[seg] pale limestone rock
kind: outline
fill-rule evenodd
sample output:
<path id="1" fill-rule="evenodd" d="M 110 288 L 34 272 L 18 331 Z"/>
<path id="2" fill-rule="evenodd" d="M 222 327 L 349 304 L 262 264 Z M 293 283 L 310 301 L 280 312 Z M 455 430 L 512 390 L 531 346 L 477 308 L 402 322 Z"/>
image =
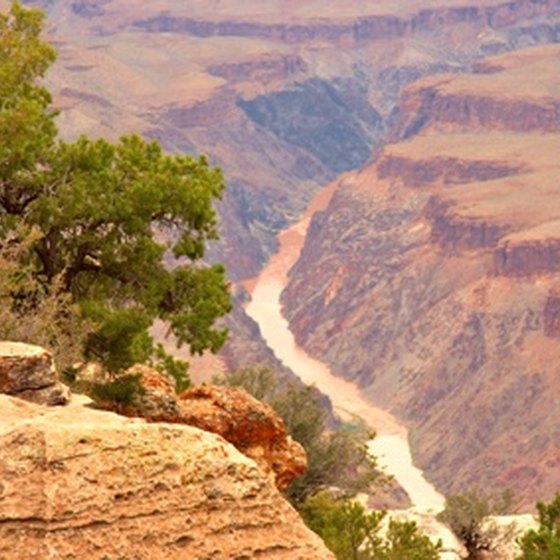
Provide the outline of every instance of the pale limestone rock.
<path id="1" fill-rule="evenodd" d="M 63 405 L 68 402 L 70 393 L 68 387 L 59 382 L 58 376 L 51 353 L 40 347 L 23 343 L 2 341 L 0 345 L 0 393 L 8 394 L 29 401 L 50 406 L 57 405 Z"/>
<path id="2" fill-rule="evenodd" d="M 262 558 L 291 560 L 334 559 L 318 537 L 307 529 L 299 517 L 255 464 L 220 437 L 189 426 L 145 422 L 86 407 L 82 398 L 74 398 L 67 407 L 45 408 L 0 394 L 0 560 L 86 559 L 90 560 L 115 559 L 145 560 Z"/>

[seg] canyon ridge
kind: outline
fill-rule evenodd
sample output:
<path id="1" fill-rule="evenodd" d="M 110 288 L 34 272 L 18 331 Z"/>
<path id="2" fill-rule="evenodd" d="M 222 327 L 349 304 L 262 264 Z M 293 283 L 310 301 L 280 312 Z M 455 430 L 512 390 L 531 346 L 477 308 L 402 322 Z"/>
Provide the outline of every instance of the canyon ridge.
<path id="1" fill-rule="evenodd" d="M 410 437 L 416 461 L 443 492 L 455 492 L 470 487 L 511 487 L 523 494 L 527 508 L 537 498 L 547 499 L 560 487 L 558 439 L 560 432 L 556 362 L 560 332 L 560 207 L 557 157 L 560 140 L 559 0 L 385 1 L 350 6 L 342 2 L 283 3 L 263 1 L 173 3 L 114 0 L 57 0 L 32 3 L 46 9 L 48 37 L 59 50 L 59 59 L 47 79 L 60 111 L 59 124 L 66 138 L 82 133 L 112 137 L 132 130 L 161 141 L 169 150 L 205 153 L 223 169 L 230 186 L 220 206 L 222 241 L 211 248 L 208 257 L 227 263 L 238 304 L 248 298 L 242 283 L 256 276 L 277 246 L 277 234 L 300 215 L 320 188 L 335 183 L 333 198 L 324 212 L 316 214 L 282 302 L 296 338 L 308 353 L 327 361 L 335 373 L 358 384 L 366 398 L 388 407 L 411 427 Z M 243 362 L 274 361 L 257 328 L 238 305 L 229 322 L 232 338 L 221 359 L 233 368 Z"/>

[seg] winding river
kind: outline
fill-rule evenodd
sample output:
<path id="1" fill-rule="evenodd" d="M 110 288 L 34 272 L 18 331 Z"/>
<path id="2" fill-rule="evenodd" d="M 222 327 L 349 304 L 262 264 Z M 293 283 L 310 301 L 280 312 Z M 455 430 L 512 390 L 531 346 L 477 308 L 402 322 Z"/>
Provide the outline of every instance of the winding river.
<path id="1" fill-rule="evenodd" d="M 376 431 L 376 437 L 368 443 L 370 451 L 378 458 L 378 463 L 387 473 L 392 474 L 409 496 L 416 510 L 436 512 L 443 508 L 444 498 L 425 478 L 421 470 L 413 464 L 407 436 L 407 429 L 391 414 L 366 402 L 353 384 L 333 375 L 327 365 L 311 357 L 297 345 L 288 323 L 282 314 L 280 296 L 288 281 L 288 272 L 297 260 L 302 248 L 310 221 L 314 213 L 325 208 L 336 186 L 332 184 L 324 189 L 312 202 L 307 211 L 298 223 L 281 233 L 279 237 L 280 249 L 270 260 L 266 267 L 256 279 L 246 284 L 252 298 L 245 311 L 259 324 L 262 335 L 278 358 L 307 384 L 313 384 L 329 396 L 337 413 L 345 420 L 358 416 Z"/>

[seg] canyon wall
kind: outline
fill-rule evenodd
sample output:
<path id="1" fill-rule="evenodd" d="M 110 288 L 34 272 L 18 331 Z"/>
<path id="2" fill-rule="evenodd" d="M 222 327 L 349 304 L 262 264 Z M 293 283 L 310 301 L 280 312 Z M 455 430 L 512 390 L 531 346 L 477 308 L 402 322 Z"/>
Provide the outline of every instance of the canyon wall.
<path id="1" fill-rule="evenodd" d="M 469 396 L 494 392 L 494 370 L 503 384 L 532 371 L 529 393 L 510 389 L 516 400 L 547 394 L 552 338 L 540 336 L 545 308 L 545 333 L 556 333 L 556 288 L 548 283 L 555 273 L 553 241 L 540 225 L 558 219 L 546 193 L 555 193 L 555 175 L 548 163 L 558 124 L 557 66 L 538 49 L 510 59 L 506 55 L 482 62 L 481 57 L 560 41 L 559 1 L 517 0 L 407 0 L 361 3 L 310 1 L 285 5 L 274 0 L 180 3 L 164 0 L 154 3 L 126 0 L 29 1 L 46 9 L 48 36 L 60 54 L 46 81 L 61 112 L 58 122 L 65 139 L 84 134 L 113 137 L 133 130 L 161 141 L 168 150 L 205 153 L 224 170 L 229 189 L 219 205 L 222 241 L 209 248 L 208 259 L 225 261 L 234 283 L 253 278 L 276 247 L 276 233 L 297 218 L 315 193 L 340 173 L 364 165 L 366 170 L 342 184 L 327 213 L 314 219 L 309 240 L 285 301 L 300 341 L 315 355 L 326 357 L 339 373 L 359 382 L 373 398 L 384 399 L 418 427 L 418 458 L 445 488 L 456 489 L 469 477 L 461 471 L 455 484 L 448 477 L 462 463 L 472 475 L 479 448 L 496 439 L 503 426 L 497 422 L 494 435 L 475 429 L 472 454 L 453 440 L 445 457 L 434 459 L 444 427 L 466 417 L 438 404 L 467 384 Z M 280 367 L 239 305 L 229 321 L 232 342 L 224 354 L 231 367 L 262 360 Z M 545 422 L 536 445 L 553 465 L 553 429 Z M 502 405 L 498 404 L 480 415 L 486 431 Z M 497 472 L 481 463 L 484 484 Z M 238 303 L 247 297 L 239 283 L 234 288 Z M 474 304 L 497 306 L 483 314 Z M 525 196 L 510 185 L 526 185 Z M 516 237 L 517 233 L 531 230 L 531 238 Z M 516 357 L 498 361 L 499 352 Z M 382 150 L 387 133 L 393 143 Z M 493 332 L 491 343 L 480 333 Z M 528 439 L 538 433 L 520 430 Z M 536 474 L 536 488 L 545 488 Z M 498 343 L 500 351 L 485 352 Z"/>
<path id="2" fill-rule="evenodd" d="M 376 162 L 343 180 L 326 211 L 316 215 L 284 296 L 285 309 L 298 341 L 312 354 L 327 360 L 338 374 L 356 382 L 373 402 L 387 406 L 410 423 L 412 444 L 418 463 L 446 494 L 471 487 L 490 488 L 511 487 L 522 495 L 526 508 L 537 498 L 550 498 L 560 486 L 558 441 L 560 433 L 559 391 L 557 381 L 560 350 L 557 344 L 560 228 L 560 125 L 556 108 L 560 100 L 560 46 L 536 48 L 494 58 L 485 63 L 494 71 L 422 79 L 405 89 L 391 136 L 395 142 L 385 145 Z"/>
<path id="3" fill-rule="evenodd" d="M 203 2 L 187 6 L 165 1 L 156 4 L 118 0 L 98 2 L 66 0 L 59 2 L 38 2 L 47 9 L 50 36 L 59 50 L 59 60 L 47 79 L 61 110 L 60 127 L 67 138 L 83 133 L 114 136 L 134 129 L 163 142 L 170 150 L 204 152 L 224 170 L 230 186 L 220 207 L 222 242 L 212 247 L 209 254 L 226 262 L 234 281 L 254 276 L 276 246 L 276 234 L 299 215 L 319 188 L 341 173 L 365 164 L 382 143 L 387 129 L 396 117 L 401 123 L 393 131 L 421 126 L 393 113 L 401 88 L 410 81 L 423 75 L 465 71 L 485 53 L 507 51 L 528 44 L 551 42 L 560 39 L 560 0 L 548 0 L 536 3 L 529 0 L 483 0 L 473 3 L 444 0 L 427 3 L 405 0 L 397 4 L 386 1 L 360 6 L 315 1 L 286 9 L 274 2 L 248 1 L 216 5 Z M 536 122 L 547 122 L 554 107 L 543 108 L 538 115 L 530 105 L 526 111 Z M 453 101 L 445 98 L 426 108 L 426 112 L 441 111 Z"/>

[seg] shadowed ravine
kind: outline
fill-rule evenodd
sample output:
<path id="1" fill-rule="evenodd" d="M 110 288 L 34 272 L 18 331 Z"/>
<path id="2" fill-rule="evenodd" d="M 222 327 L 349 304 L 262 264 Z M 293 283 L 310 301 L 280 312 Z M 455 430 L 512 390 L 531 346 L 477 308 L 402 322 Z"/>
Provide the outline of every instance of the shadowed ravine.
<path id="1" fill-rule="evenodd" d="M 279 235 L 280 247 L 278 253 L 273 256 L 266 267 L 249 287 L 252 298 L 245 311 L 259 324 L 262 335 L 278 358 L 307 384 L 313 384 L 330 397 L 337 412 L 347 420 L 357 415 L 376 431 L 377 437 L 368 444 L 371 452 L 377 456 L 380 465 L 395 478 L 408 494 L 415 508 L 426 510 L 441 510 L 445 499 L 424 477 L 423 472 L 413 464 L 407 438 L 407 429 L 391 414 L 366 402 L 353 384 L 333 375 L 327 365 L 311 357 L 296 344 L 288 323 L 282 314 L 280 300 L 281 293 L 287 283 L 289 270 L 297 260 L 303 244 L 308 226 L 314 213 L 323 209 L 327 203 L 334 189 L 332 184 L 316 197 L 300 221 Z"/>

